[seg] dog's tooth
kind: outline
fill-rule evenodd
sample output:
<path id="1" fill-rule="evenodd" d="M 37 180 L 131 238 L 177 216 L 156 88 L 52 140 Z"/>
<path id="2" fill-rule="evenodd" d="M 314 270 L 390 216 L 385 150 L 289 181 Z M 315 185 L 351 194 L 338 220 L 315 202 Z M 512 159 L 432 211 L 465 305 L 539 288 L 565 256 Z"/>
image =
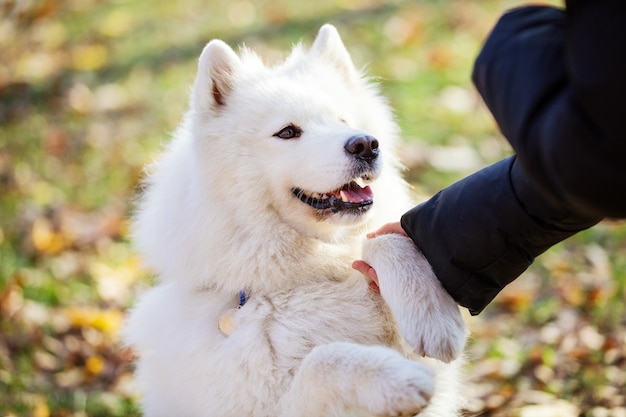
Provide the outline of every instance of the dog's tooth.
<path id="1" fill-rule="evenodd" d="M 344 191 L 342 191 L 344 190 L 340 191 L 341 200 L 344 202 L 349 202 L 349 200 Z"/>
<path id="2" fill-rule="evenodd" d="M 355 179 L 354 182 L 361 188 L 365 188 L 368 184 L 372 182 L 371 176 L 368 174 L 367 174 L 363 176 Z"/>

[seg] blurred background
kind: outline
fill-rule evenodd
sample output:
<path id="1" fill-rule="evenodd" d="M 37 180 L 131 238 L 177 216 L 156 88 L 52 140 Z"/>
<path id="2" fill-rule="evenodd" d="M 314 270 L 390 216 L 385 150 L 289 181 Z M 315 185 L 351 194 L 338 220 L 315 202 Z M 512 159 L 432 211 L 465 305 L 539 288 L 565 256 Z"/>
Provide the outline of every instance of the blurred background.
<path id="1" fill-rule="evenodd" d="M 136 293 L 151 282 L 129 244 L 126 229 L 145 164 L 153 160 L 180 120 L 194 75 L 196 60 L 205 42 L 218 37 L 235 46 L 244 42 L 271 63 L 283 57 L 295 41 L 310 43 L 323 22 L 336 24 L 356 64 L 378 78 L 396 113 L 404 134 L 402 156 L 417 194 L 425 198 L 452 182 L 511 153 L 469 81 L 473 61 L 485 36 L 505 9 L 520 5 L 521 1 L 410 0 L 178 0 L 0 0 L 0 416 L 139 416 L 132 376 L 132 354 L 120 346 L 117 334 Z M 466 415 L 539 417 L 566 416 L 626 417 L 626 320 L 625 316 L 626 224 L 607 221 L 550 250 L 478 317 L 468 318 L 473 333 L 467 349 Z"/>

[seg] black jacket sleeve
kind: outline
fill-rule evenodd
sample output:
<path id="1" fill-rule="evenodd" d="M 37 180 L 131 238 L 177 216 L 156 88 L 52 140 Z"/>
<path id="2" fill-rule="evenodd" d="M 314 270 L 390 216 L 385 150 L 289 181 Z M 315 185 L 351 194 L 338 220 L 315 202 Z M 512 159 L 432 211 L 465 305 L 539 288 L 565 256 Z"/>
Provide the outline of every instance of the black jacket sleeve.
<path id="1" fill-rule="evenodd" d="M 504 15 L 489 36 L 475 64 L 473 81 L 517 155 L 486 168 L 443 190 L 431 199 L 405 214 L 401 220 L 402 226 L 424 253 L 446 290 L 473 314 L 477 314 L 509 283 L 521 274 L 537 256 L 553 245 L 607 217 L 626 217 L 626 138 L 621 123 L 626 117 L 626 3 L 622 0 L 568 1 L 566 12 L 555 8 L 532 6 L 515 10 Z"/>

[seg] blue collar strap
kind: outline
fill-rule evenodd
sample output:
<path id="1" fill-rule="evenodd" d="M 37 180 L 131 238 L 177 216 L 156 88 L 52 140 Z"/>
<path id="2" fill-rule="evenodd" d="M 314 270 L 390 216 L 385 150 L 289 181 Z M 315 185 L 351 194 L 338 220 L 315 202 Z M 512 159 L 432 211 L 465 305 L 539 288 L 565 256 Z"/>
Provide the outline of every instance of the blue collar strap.
<path id="1" fill-rule="evenodd" d="M 240 290 L 239 299 L 239 307 L 241 307 L 245 304 L 247 300 L 245 292 L 245 290 Z"/>

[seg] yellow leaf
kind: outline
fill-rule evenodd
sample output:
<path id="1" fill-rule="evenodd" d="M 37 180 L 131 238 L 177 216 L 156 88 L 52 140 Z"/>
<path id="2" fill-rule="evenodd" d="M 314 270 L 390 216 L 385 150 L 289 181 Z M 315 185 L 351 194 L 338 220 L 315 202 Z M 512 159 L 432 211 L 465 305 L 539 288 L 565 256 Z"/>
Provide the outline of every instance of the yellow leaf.
<path id="1" fill-rule="evenodd" d="M 55 231 L 50 221 L 45 218 L 39 218 L 34 221 L 31 232 L 31 239 L 34 247 L 38 252 L 43 253 L 54 254 L 60 252 L 65 246 L 65 240 L 61 234 Z"/>
<path id="2" fill-rule="evenodd" d="M 75 307 L 67 309 L 67 314 L 71 324 L 75 327 L 89 327 L 110 334 L 116 334 L 121 327 L 123 320 L 123 313 L 118 310 L 103 310 L 84 308 Z"/>
<path id="3" fill-rule="evenodd" d="M 92 71 L 101 68 L 106 62 L 108 53 L 106 47 L 103 45 L 95 44 L 97 45 L 84 45 L 78 47 L 72 51 L 72 68 L 83 71 Z"/>
<path id="4" fill-rule="evenodd" d="M 73 327 L 86 327 L 91 320 L 92 310 L 82 309 L 84 308 L 73 307 L 75 308 L 68 308 L 66 311 L 68 317 Z"/>
<path id="5" fill-rule="evenodd" d="M 95 355 L 87 358 L 85 363 L 85 367 L 88 372 L 93 375 L 98 375 L 103 372 L 105 366 L 105 362 L 103 358 L 99 356 Z"/>
<path id="6" fill-rule="evenodd" d="M 49 417 L 50 415 L 50 411 L 48 405 L 44 402 L 40 402 L 36 403 L 34 408 L 32 412 L 32 417 Z"/>
<path id="7" fill-rule="evenodd" d="M 114 10 L 104 17 L 99 28 L 101 33 L 106 36 L 113 37 L 118 37 L 128 33 L 132 29 L 133 23 L 133 18 L 131 14 L 120 10 Z"/>
<path id="8" fill-rule="evenodd" d="M 116 333 L 121 327 L 123 320 L 123 312 L 116 310 L 106 310 L 102 311 L 98 311 L 95 315 L 93 319 L 90 324 L 94 328 L 110 334 Z"/>

